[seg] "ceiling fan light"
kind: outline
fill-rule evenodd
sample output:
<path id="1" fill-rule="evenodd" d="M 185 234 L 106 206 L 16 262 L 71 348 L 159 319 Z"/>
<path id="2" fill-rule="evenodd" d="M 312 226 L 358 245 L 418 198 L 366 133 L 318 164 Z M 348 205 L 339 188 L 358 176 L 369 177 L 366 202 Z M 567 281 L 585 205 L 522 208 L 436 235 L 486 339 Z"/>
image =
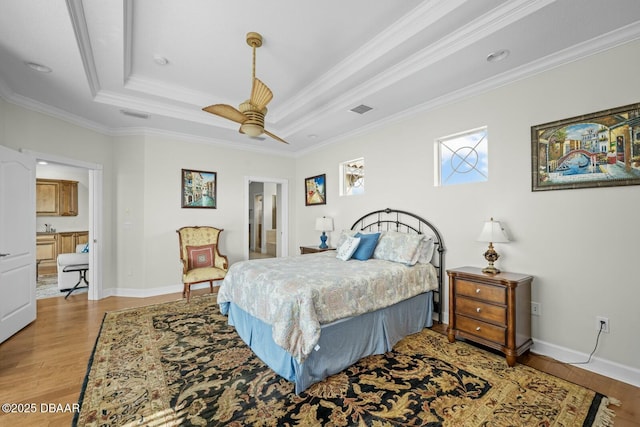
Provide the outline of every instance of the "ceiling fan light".
<path id="1" fill-rule="evenodd" d="M 255 137 L 260 135 L 263 133 L 263 129 L 260 125 L 250 123 L 246 123 L 241 125 L 241 132 L 249 136 Z"/>

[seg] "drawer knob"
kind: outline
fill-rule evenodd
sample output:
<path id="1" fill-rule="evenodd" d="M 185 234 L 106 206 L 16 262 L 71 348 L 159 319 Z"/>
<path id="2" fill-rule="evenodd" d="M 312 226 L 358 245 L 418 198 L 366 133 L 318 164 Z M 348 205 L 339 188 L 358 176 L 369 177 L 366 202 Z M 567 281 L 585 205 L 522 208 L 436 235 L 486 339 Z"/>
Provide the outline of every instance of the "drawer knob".
<path id="1" fill-rule="evenodd" d="M 480 331 L 482 329 L 479 327 L 480 326 L 476 327 L 476 331 Z"/>
<path id="2" fill-rule="evenodd" d="M 479 314 L 481 312 L 481 308 L 479 307 L 477 307 L 476 310 Z"/>
<path id="3" fill-rule="evenodd" d="M 476 290 L 477 295 L 478 294 L 480 293 L 480 289 L 478 287 Z"/>

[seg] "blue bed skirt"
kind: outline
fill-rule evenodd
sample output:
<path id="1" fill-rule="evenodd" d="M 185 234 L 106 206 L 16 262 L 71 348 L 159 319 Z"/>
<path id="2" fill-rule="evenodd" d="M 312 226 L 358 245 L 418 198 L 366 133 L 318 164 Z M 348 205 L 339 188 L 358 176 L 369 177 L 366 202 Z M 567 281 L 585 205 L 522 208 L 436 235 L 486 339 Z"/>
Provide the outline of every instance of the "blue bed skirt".
<path id="1" fill-rule="evenodd" d="M 385 308 L 358 316 L 344 319 L 322 326 L 319 342 L 312 354 L 300 365 L 291 355 L 273 341 L 270 325 L 252 316 L 231 302 L 221 304 L 221 312 L 228 315 L 228 323 L 236 328 L 239 335 L 261 360 L 282 377 L 295 383 L 295 391 L 298 395 L 311 385 L 343 370 L 365 356 L 384 353 L 391 350 L 396 343 L 406 336 L 420 331 L 425 327 L 431 327 L 433 322 L 433 292 L 427 292 Z"/>

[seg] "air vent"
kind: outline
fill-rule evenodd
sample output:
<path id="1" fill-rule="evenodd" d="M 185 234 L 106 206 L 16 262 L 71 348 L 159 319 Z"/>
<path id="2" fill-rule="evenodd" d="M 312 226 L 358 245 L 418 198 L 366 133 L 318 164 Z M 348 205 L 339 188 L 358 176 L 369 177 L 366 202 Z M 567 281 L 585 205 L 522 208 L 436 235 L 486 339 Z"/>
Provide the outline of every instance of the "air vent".
<path id="1" fill-rule="evenodd" d="M 149 115 L 145 113 L 132 111 L 128 110 L 120 110 L 120 112 L 124 115 L 133 117 L 141 119 L 148 119 L 149 117 Z"/>
<path id="2" fill-rule="evenodd" d="M 358 106 L 351 109 L 350 111 L 360 114 L 363 114 L 373 109 L 372 108 L 366 105 L 362 104 Z"/>

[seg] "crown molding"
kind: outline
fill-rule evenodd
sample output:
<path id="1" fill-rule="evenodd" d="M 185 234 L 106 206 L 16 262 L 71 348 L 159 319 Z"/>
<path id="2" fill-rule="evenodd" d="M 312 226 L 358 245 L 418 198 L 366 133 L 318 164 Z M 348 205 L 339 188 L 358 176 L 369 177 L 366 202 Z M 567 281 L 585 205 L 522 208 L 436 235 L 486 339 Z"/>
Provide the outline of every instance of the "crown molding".
<path id="1" fill-rule="evenodd" d="M 127 136 L 138 136 L 157 137 L 194 143 L 217 146 L 217 147 L 274 156 L 291 158 L 294 157 L 294 153 L 275 150 L 237 141 L 228 141 L 215 138 L 203 137 L 191 134 L 169 131 L 161 130 L 153 128 L 140 127 L 134 128 L 121 128 L 113 131 L 112 136 L 118 137 Z"/>
<path id="2" fill-rule="evenodd" d="M 66 0 L 67 8 L 69 12 L 70 18 L 76 38 L 80 55 L 91 94 L 94 96 L 100 91 L 100 85 L 92 49 L 83 6 L 81 0 Z"/>
<path id="3" fill-rule="evenodd" d="M 3 99 L 10 103 L 34 112 L 40 113 L 88 130 L 104 135 L 112 137 L 133 136 L 153 136 L 174 139 L 196 143 L 219 146 L 219 147 L 282 157 L 292 157 L 295 155 L 290 152 L 284 152 L 266 148 L 258 147 L 246 143 L 235 141 L 226 141 L 215 138 L 203 137 L 191 134 L 163 130 L 154 128 L 142 127 L 135 127 L 109 128 L 59 109 L 22 96 L 13 94 L 9 97 L 5 97 L 3 93 Z"/>
<path id="4" fill-rule="evenodd" d="M 17 94 L 13 94 L 5 100 L 13 104 L 26 109 L 56 118 L 74 125 L 106 135 L 111 135 L 112 131 L 107 127 L 103 125 L 86 119 L 66 111 Z"/>
<path id="5" fill-rule="evenodd" d="M 134 110 L 150 114 L 169 117 L 207 125 L 212 125 L 210 117 L 208 113 L 190 108 L 181 107 L 157 101 L 153 101 L 134 96 L 127 95 L 111 91 L 102 90 L 95 96 L 94 101 L 100 103 L 117 107 L 118 108 Z M 221 120 L 217 127 L 233 130 L 237 130 L 233 123 Z"/>
<path id="6" fill-rule="evenodd" d="M 328 107 L 344 109 L 353 104 L 354 99 L 362 99 L 405 78 L 434 63 L 531 14 L 556 0 L 533 1 L 529 0 L 509 1 L 430 45 L 403 61 L 387 69 L 325 106 L 324 114 L 330 113 Z M 317 98 L 332 87 L 352 76 L 357 72 L 428 26 L 464 3 L 462 0 L 455 2 L 446 1 L 446 8 L 443 3 L 429 2 L 418 7 L 374 38 L 355 54 L 339 64 L 293 99 L 294 101 L 271 112 L 277 120 L 300 109 L 304 109 L 304 105 Z M 300 127 L 288 129 L 290 133 L 297 131 Z M 323 113 L 313 116 L 319 120 Z"/>
<path id="7" fill-rule="evenodd" d="M 420 31 L 442 18 L 469 0 L 433 0 L 422 3 L 393 24 L 382 31 L 354 53 L 338 64 L 293 97 L 290 102 L 276 109 L 270 110 L 270 114 L 278 121 L 302 109 L 312 100 L 317 98 L 348 78 L 352 76 L 409 39 Z"/>
<path id="8" fill-rule="evenodd" d="M 166 82 L 145 78 L 133 74 L 129 75 L 124 86 L 125 89 L 167 99 L 181 102 L 196 107 L 199 111 L 203 106 L 210 105 L 211 100 L 211 96 L 199 91 L 190 90 L 180 86 L 167 84 Z M 221 101 L 228 104 L 233 102 Z"/>
<path id="9" fill-rule="evenodd" d="M 388 117 L 371 123 L 349 132 L 323 141 L 307 149 L 301 150 L 295 154 L 302 156 L 338 142 L 363 134 L 371 132 L 375 130 L 413 117 L 419 114 L 457 102 L 539 74 L 561 66 L 625 44 L 640 40 L 640 21 L 620 28 L 601 36 L 581 43 L 533 62 L 495 76 L 478 83 L 466 87 L 462 89 L 431 100 Z"/>
<path id="10" fill-rule="evenodd" d="M 353 103 L 355 99 L 363 99 L 439 61 L 505 27 L 514 23 L 556 0 L 535 1 L 527 0 L 517 0 L 508 2 L 477 18 L 469 24 L 428 46 L 401 62 L 389 68 L 341 95 L 314 112 L 314 113 L 284 129 L 285 133 L 292 134 L 338 110 L 347 110 Z M 306 95 L 310 99 L 320 96 L 320 93 Z"/>
<path id="11" fill-rule="evenodd" d="M 123 30 L 123 62 L 124 84 L 126 85 L 132 72 L 133 57 L 133 0 L 124 0 L 123 5 L 123 21 L 124 25 Z"/>

